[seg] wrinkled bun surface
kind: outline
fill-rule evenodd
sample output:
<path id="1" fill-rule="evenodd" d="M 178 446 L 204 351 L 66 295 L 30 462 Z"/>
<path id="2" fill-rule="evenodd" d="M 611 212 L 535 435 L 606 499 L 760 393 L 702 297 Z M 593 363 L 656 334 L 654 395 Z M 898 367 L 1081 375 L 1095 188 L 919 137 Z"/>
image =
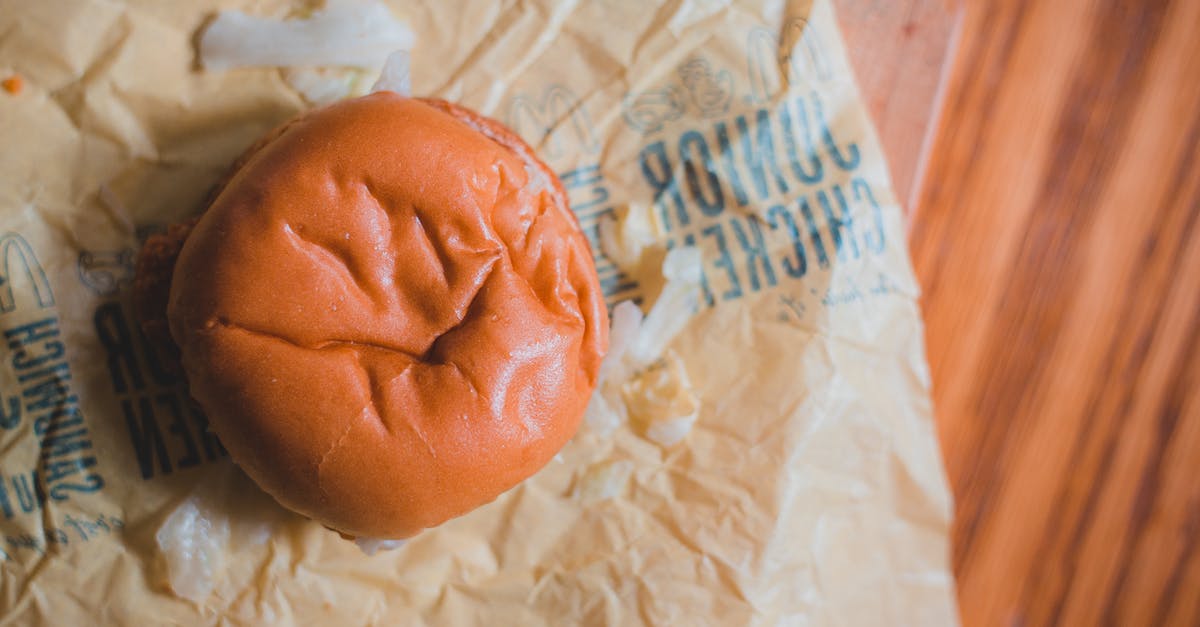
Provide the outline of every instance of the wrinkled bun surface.
<path id="1" fill-rule="evenodd" d="M 589 247 L 569 209 L 560 183 L 519 138 L 497 123 L 445 102 L 409 99 L 385 92 L 333 105 L 297 119 L 245 161 L 186 237 L 172 276 L 166 315 L 193 393 L 235 461 L 282 504 L 348 535 L 400 539 L 486 504 L 544 466 L 575 433 L 585 409 L 607 341 L 607 318 Z"/>

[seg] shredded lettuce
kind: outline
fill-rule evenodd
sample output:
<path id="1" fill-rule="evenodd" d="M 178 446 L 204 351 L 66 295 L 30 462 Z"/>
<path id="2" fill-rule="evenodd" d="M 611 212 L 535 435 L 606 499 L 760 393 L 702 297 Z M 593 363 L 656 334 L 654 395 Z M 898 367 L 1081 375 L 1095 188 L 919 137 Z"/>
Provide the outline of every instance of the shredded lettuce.
<path id="1" fill-rule="evenodd" d="M 230 531 L 228 518 L 214 509 L 200 496 L 192 495 L 171 513 L 156 533 L 155 539 L 166 565 L 169 586 L 179 596 L 199 604 L 203 603 L 213 591 L 217 579 L 223 572 L 225 555 L 229 547 Z"/>
<path id="2" fill-rule="evenodd" d="M 364 554 L 372 556 L 382 551 L 389 551 L 398 549 L 406 543 L 406 540 L 395 540 L 367 538 L 356 538 L 355 543 Z"/>
<path id="3" fill-rule="evenodd" d="M 302 19 L 278 19 L 253 16 L 237 11 L 221 11 L 205 30 L 200 38 L 199 53 L 201 65 L 208 70 L 226 70 L 245 67 L 320 67 L 341 66 L 375 69 L 382 67 L 390 54 L 398 50 L 410 51 L 414 43 L 414 35 L 408 25 L 395 17 L 386 5 L 378 1 L 354 2 L 344 0 L 340 2 L 329 2 L 326 7 Z"/>
<path id="4" fill-rule="evenodd" d="M 664 447 L 676 445 L 690 433 L 698 418 L 700 403 L 681 359 L 666 347 L 684 327 L 699 307 L 702 256 L 697 248 L 681 247 L 668 252 L 662 266 L 664 288 L 647 315 L 643 316 L 641 309 L 631 301 L 619 302 L 612 311 L 609 351 L 601 365 L 596 389 L 585 412 L 585 424 L 599 435 L 608 436 L 626 422 L 635 422 L 646 438 Z"/>

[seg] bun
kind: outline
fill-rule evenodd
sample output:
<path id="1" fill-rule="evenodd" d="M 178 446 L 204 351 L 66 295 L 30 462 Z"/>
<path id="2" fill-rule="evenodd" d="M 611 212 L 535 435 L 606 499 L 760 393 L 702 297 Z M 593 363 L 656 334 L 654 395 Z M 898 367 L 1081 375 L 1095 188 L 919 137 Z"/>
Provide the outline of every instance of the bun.
<path id="1" fill-rule="evenodd" d="M 385 91 L 305 114 L 248 155 L 183 241 L 171 278 L 166 317 L 193 394 L 236 463 L 282 504 L 352 537 L 404 538 L 481 506 L 542 468 L 575 433 L 588 402 L 607 343 L 607 315 L 590 251 L 557 178 L 518 137 L 496 122 L 444 101 L 410 99 Z"/>

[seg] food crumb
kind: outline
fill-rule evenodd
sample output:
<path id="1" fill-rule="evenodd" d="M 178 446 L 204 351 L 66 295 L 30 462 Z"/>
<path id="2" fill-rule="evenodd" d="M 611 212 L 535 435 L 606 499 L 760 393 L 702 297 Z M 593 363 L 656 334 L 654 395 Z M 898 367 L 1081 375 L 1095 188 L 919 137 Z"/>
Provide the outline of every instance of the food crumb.
<path id="1" fill-rule="evenodd" d="M 0 84 L 6 92 L 12 95 L 17 95 L 22 91 L 23 85 L 23 80 L 21 76 L 17 75 L 13 75 L 0 82 Z"/>
<path id="2" fill-rule="evenodd" d="M 618 460 L 598 463 L 588 467 L 576 481 L 571 496 L 577 500 L 588 502 L 598 502 L 614 498 L 621 494 L 631 478 L 634 468 L 633 462 L 629 460 Z"/>

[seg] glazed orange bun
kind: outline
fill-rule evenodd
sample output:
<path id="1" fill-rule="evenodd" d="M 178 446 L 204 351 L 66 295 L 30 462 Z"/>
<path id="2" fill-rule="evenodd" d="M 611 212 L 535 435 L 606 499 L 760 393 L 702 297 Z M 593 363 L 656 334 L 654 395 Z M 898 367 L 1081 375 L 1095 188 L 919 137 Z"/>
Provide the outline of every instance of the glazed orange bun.
<path id="1" fill-rule="evenodd" d="M 166 317 L 193 395 L 235 462 L 279 503 L 352 537 L 405 538 L 486 504 L 542 468 L 577 431 L 607 345 L 607 316 L 591 253 L 557 178 L 518 137 L 496 122 L 449 103 L 381 92 L 308 113 L 275 133 L 243 161 L 184 240 L 171 274 Z"/>

